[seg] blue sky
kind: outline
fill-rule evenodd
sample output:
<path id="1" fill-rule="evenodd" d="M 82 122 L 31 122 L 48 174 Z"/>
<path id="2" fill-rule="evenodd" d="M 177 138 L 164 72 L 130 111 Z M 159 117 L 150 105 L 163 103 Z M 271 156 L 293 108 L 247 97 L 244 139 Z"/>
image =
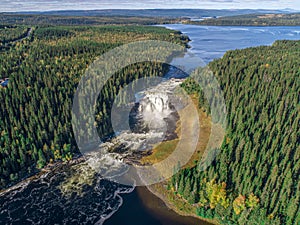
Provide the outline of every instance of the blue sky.
<path id="1" fill-rule="evenodd" d="M 257 9 L 281 9 L 288 8 L 300 10 L 300 0 L 88 0 L 84 1 L 74 0 L 7 0 L 0 0 L 0 11 L 4 12 L 21 11 L 38 11 L 61 10 L 108 9 L 134 9 L 157 8 L 195 8 L 218 9 L 240 9 L 244 8 Z"/>

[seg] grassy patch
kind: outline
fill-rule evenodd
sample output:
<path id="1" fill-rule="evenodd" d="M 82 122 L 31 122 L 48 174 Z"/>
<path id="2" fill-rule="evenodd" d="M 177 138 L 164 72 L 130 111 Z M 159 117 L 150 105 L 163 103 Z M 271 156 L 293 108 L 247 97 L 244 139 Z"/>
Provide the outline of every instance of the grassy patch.
<path id="1" fill-rule="evenodd" d="M 200 130 L 199 135 L 199 140 L 196 148 L 194 153 L 188 163 L 183 167 L 191 167 L 195 166 L 197 161 L 199 160 L 206 148 L 211 132 L 211 118 L 204 112 L 199 108 L 198 98 L 196 96 L 192 96 L 192 104 L 188 105 L 183 109 L 179 112 L 180 116 L 184 122 L 188 124 L 192 124 L 192 117 L 190 117 L 190 107 L 193 107 L 193 105 L 197 108 L 199 117 Z M 178 144 L 180 139 L 181 129 L 181 124 L 179 120 L 177 123 L 176 133 L 179 138 L 173 140 L 165 141 L 154 147 L 151 155 L 146 156 L 141 159 L 141 163 L 146 165 L 153 164 L 161 161 L 167 158 L 174 151 Z M 188 138 L 186 141 L 189 142 Z"/>
<path id="2" fill-rule="evenodd" d="M 152 150 L 152 154 L 148 156 L 142 158 L 141 161 L 142 164 L 153 164 L 163 160 L 166 158 L 173 152 L 177 145 L 179 141 L 180 140 L 176 139 L 174 140 L 166 141 L 161 143 L 156 147 Z"/>

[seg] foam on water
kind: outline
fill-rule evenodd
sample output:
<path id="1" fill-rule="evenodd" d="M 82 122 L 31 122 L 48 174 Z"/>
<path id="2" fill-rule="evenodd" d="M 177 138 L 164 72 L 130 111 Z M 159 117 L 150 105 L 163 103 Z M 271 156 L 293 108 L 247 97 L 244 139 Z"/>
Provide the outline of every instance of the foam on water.
<path id="1" fill-rule="evenodd" d="M 59 185 L 67 178 L 72 175 L 72 168 L 67 168 L 53 172 L 50 172 L 38 178 L 32 180 L 21 185 L 16 186 L 9 191 L 1 194 L 0 202 L 1 206 L 0 217 L 0 224 L 57 224 L 101 224 L 115 212 L 121 206 L 122 202 L 121 194 L 133 191 L 132 187 L 123 186 L 110 182 L 104 180 L 99 177 L 95 177 L 92 186 L 87 185 L 83 187 L 83 193 L 81 197 L 74 194 L 69 197 L 65 197 L 59 189 Z M 86 166 L 84 163 L 82 167 Z"/>

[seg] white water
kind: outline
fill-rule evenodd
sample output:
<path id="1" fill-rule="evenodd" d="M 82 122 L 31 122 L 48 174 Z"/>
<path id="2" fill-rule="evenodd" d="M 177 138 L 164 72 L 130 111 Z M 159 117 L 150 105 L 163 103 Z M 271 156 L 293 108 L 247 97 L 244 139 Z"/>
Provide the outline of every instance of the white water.
<path id="1" fill-rule="evenodd" d="M 147 131 L 144 130 L 135 132 L 130 130 L 125 130 L 117 134 L 117 136 L 110 140 L 101 144 L 97 150 L 86 155 L 88 164 L 96 171 L 103 176 L 107 178 L 112 178 L 124 174 L 128 169 L 127 164 L 124 163 L 128 157 L 135 157 L 132 155 L 151 150 L 156 145 L 160 143 L 164 140 L 167 133 L 168 124 L 167 119 L 174 121 L 176 124 L 176 118 L 174 118 L 172 114 L 181 107 L 183 107 L 183 104 L 174 93 L 176 88 L 182 83 L 183 79 L 166 79 L 161 83 L 154 87 L 149 88 L 141 92 L 136 94 L 136 100 L 139 104 L 136 117 L 143 128 L 147 126 Z"/>

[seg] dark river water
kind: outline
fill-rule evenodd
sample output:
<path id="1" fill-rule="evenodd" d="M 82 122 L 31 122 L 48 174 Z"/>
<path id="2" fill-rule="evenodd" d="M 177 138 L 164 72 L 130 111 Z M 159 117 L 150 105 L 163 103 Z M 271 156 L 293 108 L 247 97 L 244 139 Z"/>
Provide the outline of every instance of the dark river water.
<path id="1" fill-rule="evenodd" d="M 208 224 L 191 218 L 184 218 L 167 209 L 162 202 L 157 199 L 153 204 L 158 206 L 159 210 L 148 209 L 140 197 L 142 195 L 148 195 L 147 199 L 152 201 L 151 196 L 147 191 L 135 190 L 131 187 L 124 186 L 103 180 L 98 176 L 90 171 L 82 169 L 82 167 L 66 167 L 53 172 L 47 173 L 40 177 L 24 183 L 7 192 L 0 194 L 0 224 L 95 224 L 114 225 L 187 225 L 197 224 L 201 225 Z M 190 37 L 191 52 L 202 58 L 205 63 L 222 56 L 227 50 L 238 49 L 261 45 L 270 45 L 276 40 L 281 40 L 285 39 L 294 40 L 300 39 L 300 27 L 215 27 L 175 24 L 173 25 L 165 25 L 165 27 L 172 29 L 179 30 Z"/>

